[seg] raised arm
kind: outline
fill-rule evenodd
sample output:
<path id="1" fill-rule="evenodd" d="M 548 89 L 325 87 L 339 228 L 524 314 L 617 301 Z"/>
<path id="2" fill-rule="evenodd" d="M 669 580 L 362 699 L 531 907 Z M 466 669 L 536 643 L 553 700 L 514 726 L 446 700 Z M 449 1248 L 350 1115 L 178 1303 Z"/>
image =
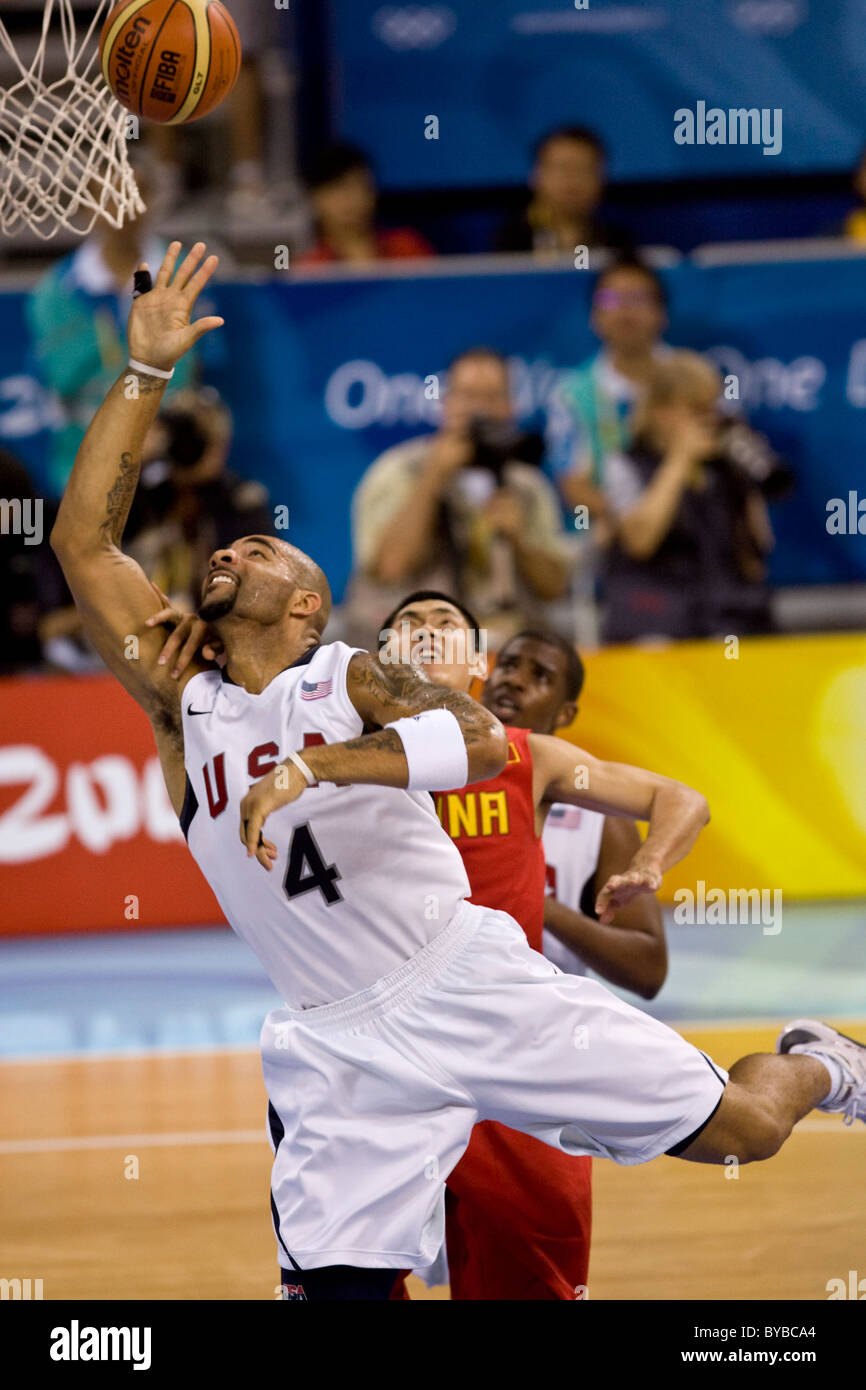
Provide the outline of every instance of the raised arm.
<path id="1" fill-rule="evenodd" d="M 94 416 L 82 442 L 50 537 L 88 634 L 105 661 L 138 702 L 149 708 L 154 691 L 168 685 L 157 661 L 164 635 L 144 627 L 146 618 L 159 609 L 159 601 L 141 567 L 120 550 L 124 527 L 137 485 L 143 441 L 157 414 L 168 378 L 130 366 L 125 369 Z M 190 313 L 197 296 L 215 269 L 218 258 L 211 256 L 200 265 L 205 248 L 198 242 L 172 278 L 181 243 L 171 244 L 151 290 L 134 301 L 128 323 L 130 359 L 165 373 L 203 334 L 223 320 L 209 317 L 190 324 Z"/>
<path id="2" fill-rule="evenodd" d="M 507 756 L 507 736 L 498 720 L 469 696 L 433 684 L 418 667 L 379 662 L 378 657 L 366 652 L 353 655 L 346 674 L 349 698 L 370 732 L 342 743 L 304 748 L 302 760 L 315 782 L 321 781 L 433 790 L 458 786 L 492 777 L 502 770 Z M 277 851 L 261 834 L 266 817 L 273 811 L 298 799 L 308 784 L 299 766 L 289 760 L 253 785 L 241 804 L 241 843 L 269 869 Z"/>
<path id="3" fill-rule="evenodd" d="M 115 383 L 85 433 L 50 537 L 88 634 L 109 667 L 138 701 L 149 709 L 156 691 L 170 686 L 156 661 L 162 646 L 162 634 L 144 626 L 146 618 L 158 610 L 159 602 L 140 566 L 120 550 L 123 531 L 138 481 L 142 443 L 158 411 L 167 378 L 129 366 Z M 130 359 L 168 374 L 177 360 L 207 331 L 223 322 L 217 318 L 204 318 L 192 324 L 189 317 L 196 298 L 218 264 L 214 255 L 202 262 L 205 246 L 198 242 L 171 279 L 181 244 L 171 244 L 151 290 L 134 301 L 128 321 Z"/>
<path id="4" fill-rule="evenodd" d="M 179 799 L 179 699 L 183 682 L 172 681 L 165 667 L 157 664 L 165 635 L 145 622 L 161 605 L 141 567 L 120 549 L 123 532 L 138 481 L 142 443 L 158 411 L 167 378 L 130 365 L 115 383 L 85 433 L 50 537 L 88 635 L 109 668 L 151 717 L 173 803 Z M 218 264 L 214 255 L 202 262 L 205 246 L 199 242 L 171 278 L 181 248 L 177 242 L 171 244 L 151 290 L 134 301 L 127 330 L 131 360 L 168 374 L 177 360 L 207 331 L 223 322 L 218 317 L 189 322 L 195 299 Z M 186 680 L 196 673 L 194 666 L 186 671 Z"/>
<path id="5" fill-rule="evenodd" d="M 565 740 L 543 735 L 531 735 L 529 741 L 533 758 L 536 804 L 566 802 L 614 816 L 624 816 L 649 823 L 648 836 L 634 855 L 627 871 L 609 878 L 597 897 L 596 911 L 602 923 L 611 923 L 616 910 L 640 893 L 659 891 L 664 873 L 687 854 L 710 817 L 708 803 L 700 793 L 682 783 L 630 765 L 603 761 Z"/>

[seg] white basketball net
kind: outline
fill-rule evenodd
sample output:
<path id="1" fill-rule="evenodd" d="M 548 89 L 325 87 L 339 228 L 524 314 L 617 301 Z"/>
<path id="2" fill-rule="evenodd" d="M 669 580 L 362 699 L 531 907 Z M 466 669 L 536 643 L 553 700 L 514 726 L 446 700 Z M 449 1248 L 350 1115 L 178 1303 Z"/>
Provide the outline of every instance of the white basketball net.
<path id="1" fill-rule="evenodd" d="M 26 226 L 47 240 L 61 228 L 85 236 L 100 217 L 118 229 L 128 215 L 145 211 L 127 156 L 126 134 L 131 116 L 116 100 L 102 76 L 98 59 L 98 33 L 111 0 L 101 0 L 84 37 L 77 36 L 72 0 L 45 0 L 40 41 L 30 66 L 26 69 L 0 17 L 0 42 L 22 76 L 13 85 L 0 92 L 0 231 L 12 236 Z M 66 61 L 66 73 L 47 84 L 42 77 L 53 18 L 58 22 Z"/>

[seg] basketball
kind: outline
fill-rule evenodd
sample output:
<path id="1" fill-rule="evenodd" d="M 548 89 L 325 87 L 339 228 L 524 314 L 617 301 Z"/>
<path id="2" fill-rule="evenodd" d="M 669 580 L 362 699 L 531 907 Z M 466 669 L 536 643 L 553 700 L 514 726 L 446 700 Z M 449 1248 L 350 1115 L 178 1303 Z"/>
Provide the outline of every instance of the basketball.
<path id="1" fill-rule="evenodd" d="M 209 114 L 232 90 L 240 70 L 241 46 L 235 23 L 220 0 L 123 0 L 110 11 L 101 30 L 99 50 L 103 76 L 120 104 L 141 117 L 162 124 L 181 124 Z"/>

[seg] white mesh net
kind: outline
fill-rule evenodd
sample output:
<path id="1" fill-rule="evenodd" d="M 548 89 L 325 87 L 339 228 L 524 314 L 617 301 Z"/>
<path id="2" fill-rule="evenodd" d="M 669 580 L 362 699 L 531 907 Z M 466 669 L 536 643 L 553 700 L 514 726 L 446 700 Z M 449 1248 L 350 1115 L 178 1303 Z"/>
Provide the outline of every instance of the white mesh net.
<path id="1" fill-rule="evenodd" d="M 0 230 L 11 237 L 27 226 L 45 240 L 62 228 L 84 236 L 101 217 L 118 229 L 129 214 L 139 215 L 144 208 L 127 155 L 127 135 L 135 119 L 117 102 L 102 76 L 98 59 L 98 37 L 102 22 L 113 0 L 100 0 L 86 32 L 78 36 L 72 0 L 44 0 L 41 35 L 33 58 L 26 67 L 0 17 L 0 43 L 21 77 L 0 92 Z M 46 55 L 57 50 L 58 30 L 66 69 L 54 77 Z"/>

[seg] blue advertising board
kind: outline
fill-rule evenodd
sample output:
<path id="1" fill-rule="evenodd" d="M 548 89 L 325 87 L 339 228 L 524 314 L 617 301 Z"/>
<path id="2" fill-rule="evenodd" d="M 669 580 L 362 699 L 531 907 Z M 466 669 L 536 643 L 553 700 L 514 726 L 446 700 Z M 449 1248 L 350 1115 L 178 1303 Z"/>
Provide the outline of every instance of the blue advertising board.
<path id="1" fill-rule="evenodd" d="M 235 412 L 233 467 L 268 484 L 274 504 L 289 506 L 291 540 L 316 556 L 341 594 L 351 566 L 349 508 L 351 495 L 364 470 L 385 447 L 435 426 L 438 408 L 429 378 L 441 381 L 450 358 L 469 345 L 487 342 L 510 356 L 520 415 L 543 424 L 546 404 L 561 372 L 585 360 L 597 347 L 587 325 L 590 284 L 585 272 L 560 270 L 457 274 L 445 267 L 446 274 L 303 282 L 277 277 L 265 284 L 215 284 L 211 295 L 226 322 L 219 351 L 206 374 Z M 664 273 L 671 300 L 670 344 L 707 351 L 739 384 L 741 401 L 752 421 L 793 464 L 798 478 L 794 494 L 772 508 L 778 541 L 771 572 L 777 584 L 866 581 L 866 536 L 827 532 L 827 502 L 856 490 L 866 496 L 866 263 L 865 259 L 703 268 L 687 261 Z M 26 337 L 22 293 L 0 294 L 0 442 L 27 460 L 40 487 L 45 488 L 53 405 L 34 377 Z"/>

